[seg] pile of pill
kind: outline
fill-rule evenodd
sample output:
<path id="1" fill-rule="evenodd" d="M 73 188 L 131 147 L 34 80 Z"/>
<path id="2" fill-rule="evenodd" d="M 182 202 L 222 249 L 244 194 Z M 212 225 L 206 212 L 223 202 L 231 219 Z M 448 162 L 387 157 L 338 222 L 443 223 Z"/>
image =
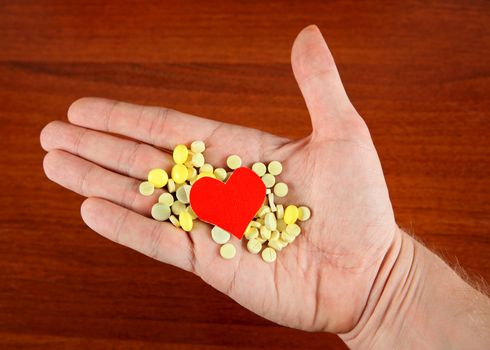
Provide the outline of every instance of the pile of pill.
<path id="1" fill-rule="evenodd" d="M 230 172 L 223 168 L 215 168 L 210 164 L 205 162 L 204 154 L 205 146 L 204 141 L 193 141 L 189 149 L 184 145 L 177 145 L 173 151 L 173 159 L 175 163 L 172 168 L 169 176 L 164 169 L 156 168 L 149 171 L 148 180 L 141 183 L 139 187 L 140 193 L 146 196 L 152 195 L 156 189 L 166 188 L 167 192 L 161 194 L 151 210 L 151 214 L 154 219 L 160 221 L 169 220 L 174 226 L 179 227 L 188 232 L 193 229 L 193 221 L 198 218 L 189 204 L 189 196 L 191 188 L 195 181 L 206 176 L 225 182 L 234 170 L 242 167 L 242 162 L 239 156 L 235 155 L 229 156 L 226 162 Z M 277 203 L 288 194 L 288 184 L 277 181 L 277 177 L 282 171 L 282 164 L 277 161 L 271 161 L 267 166 L 261 162 L 257 162 L 252 165 L 252 169 L 262 180 L 266 187 L 266 195 L 264 203 L 246 229 L 244 236 L 247 240 L 247 250 L 251 253 L 256 254 L 261 253 L 262 259 L 267 262 L 274 262 L 278 252 L 294 241 L 301 232 L 301 228 L 296 222 L 309 220 L 311 214 L 310 209 L 305 206 L 286 205 Z M 232 259 L 236 253 L 236 247 L 229 242 L 231 234 L 215 225 L 211 231 L 212 240 L 221 245 L 219 254 L 225 259 Z"/>

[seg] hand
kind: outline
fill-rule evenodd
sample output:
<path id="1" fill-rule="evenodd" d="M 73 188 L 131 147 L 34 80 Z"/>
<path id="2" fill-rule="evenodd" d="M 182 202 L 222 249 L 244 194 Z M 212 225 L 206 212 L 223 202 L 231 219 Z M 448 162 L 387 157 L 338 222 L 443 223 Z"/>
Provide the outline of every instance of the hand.
<path id="1" fill-rule="evenodd" d="M 348 99 L 331 55 L 318 29 L 310 25 L 299 34 L 292 49 L 293 70 L 311 116 L 313 131 L 307 138 L 293 141 L 256 130 L 212 121 L 163 108 L 139 106 L 96 98 L 84 98 L 73 103 L 68 112 L 69 123 L 57 121 L 48 124 L 41 133 L 41 144 L 48 153 L 44 160 L 44 169 L 49 178 L 63 186 L 87 197 L 81 208 L 82 218 L 89 227 L 103 236 L 164 262 L 195 273 L 208 283 L 259 315 L 283 325 L 312 331 L 347 332 L 355 326 L 362 313 L 381 263 L 398 230 L 395 221 L 380 163 L 366 126 Z M 249 253 L 242 243 L 233 238 L 238 254 L 233 260 L 225 261 L 219 256 L 218 247 L 210 238 L 210 226 L 201 222 L 188 234 L 168 223 L 157 222 L 147 216 L 159 193 L 149 198 L 138 194 L 138 185 L 146 176 L 149 169 L 162 166 L 168 170 L 172 163 L 171 156 L 159 148 L 170 150 L 178 143 L 190 144 L 193 140 L 204 140 L 207 146 L 206 160 L 215 166 L 224 166 L 227 155 L 235 153 L 241 156 L 246 166 L 258 161 L 280 160 L 284 169 L 281 179 L 291 187 L 286 202 L 310 206 L 313 218 L 301 224 L 302 234 L 279 254 L 275 263 L 267 264 L 258 256 Z M 126 136 L 144 143 L 109 135 L 105 132 Z"/>

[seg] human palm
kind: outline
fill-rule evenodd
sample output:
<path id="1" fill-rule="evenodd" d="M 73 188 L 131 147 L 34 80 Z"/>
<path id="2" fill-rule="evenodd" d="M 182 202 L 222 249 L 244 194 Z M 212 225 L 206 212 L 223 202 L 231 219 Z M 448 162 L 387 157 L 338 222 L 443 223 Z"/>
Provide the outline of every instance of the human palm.
<path id="1" fill-rule="evenodd" d="M 293 69 L 312 118 L 313 133 L 304 139 L 293 141 L 256 130 L 217 122 L 158 107 L 145 107 L 101 99 L 89 98 L 76 101 L 70 108 L 68 116 L 71 123 L 53 122 L 46 126 L 41 135 L 41 143 L 48 152 L 44 162 L 45 172 L 50 179 L 89 198 L 82 205 L 82 217 L 89 227 L 104 236 L 159 260 L 198 274 L 203 280 L 263 317 L 287 326 L 308 330 L 322 330 L 339 333 L 352 329 L 363 311 L 373 282 L 396 228 L 385 182 L 377 155 L 365 125 L 347 98 L 328 48 L 316 27 L 308 27 L 299 34 L 292 51 Z M 152 167 L 171 167 L 171 154 L 163 152 L 181 143 L 188 144 L 195 140 L 204 140 L 206 144 L 206 161 L 217 166 L 224 166 L 227 154 L 239 154 L 246 166 L 258 161 L 280 160 L 285 168 L 280 177 L 290 188 L 286 203 L 303 204 L 312 208 L 312 219 L 302 224 L 302 234 L 280 254 L 274 263 L 268 264 L 246 250 L 245 245 L 234 238 L 238 256 L 229 261 L 223 260 L 210 236 L 210 226 L 198 221 L 188 234 L 168 223 L 158 222 L 146 217 L 161 191 L 148 198 L 138 194 L 138 184 Z M 104 132 L 123 135 L 142 142 L 119 138 Z"/>

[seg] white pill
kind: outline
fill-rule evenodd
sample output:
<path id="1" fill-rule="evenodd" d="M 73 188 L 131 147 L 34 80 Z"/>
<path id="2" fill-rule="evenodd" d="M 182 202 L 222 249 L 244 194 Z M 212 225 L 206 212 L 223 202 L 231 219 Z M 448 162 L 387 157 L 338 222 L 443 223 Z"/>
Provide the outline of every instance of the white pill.
<path id="1" fill-rule="evenodd" d="M 230 169 L 234 170 L 240 167 L 242 163 L 241 158 L 237 155 L 230 155 L 227 159 L 227 165 Z"/>
<path id="2" fill-rule="evenodd" d="M 284 208 L 282 204 L 278 204 L 277 206 L 276 204 L 276 215 L 277 219 L 282 219 L 284 215 Z"/>
<path id="3" fill-rule="evenodd" d="M 151 214 L 154 219 L 158 221 L 163 221 L 167 220 L 170 216 L 171 212 L 170 211 L 170 207 L 165 204 L 157 203 L 153 205 L 151 210 Z"/>
<path id="4" fill-rule="evenodd" d="M 251 228 L 244 233 L 246 234 L 244 234 L 247 239 L 257 238 L 259 236 L 259 232 L 257 228 L 258 227 L 249 227 Z"/>
<path id="5" fill-rule="evenodd" d="M 311 212 L 309 208 L 305 206 L 301 206 L 297 209 L 299 210 L 298 214 L 298 218 L 300 221 L 304 221 L 308 220 L 311 216 Z"/>
<path id="6" fill-rule="evenodd" d="M 257 162 L 252 165 L 252 170 L 260 177 L 261 177 L 266 173 L 267 169 L 264 163 L 258 162 Z"/>
<path id="7" fill-rule="evenodd" d="M 230 233 L 215 225 L 211 231 L 212 238 L 216 243 L 221 244 L 227 243 L 230 239 Z"/>
<path id="8" fill-rule="evenodd" d="M 202 153 L 197 153 L 192 156 L 192 164 L 194 167 L 198 167 L 198 168 L 202 166 L 203 165 L 205 161 L 204 157 Z"/>
<path id="9" fill-rule="evenodd" d="M 236 248 L 230 243 L 225 243 L 227 244 L 222 245 L 220 249 L 220 254 L 223 258 L 228 260 L 233 258 L 235 256 L 236 252 Z"/>
<path id="10" fill-rule="evenodd" d="M 214 168 L 213 167 L 211 164 L 207 163 L 204 163 L 199 170 L 199 172 L 200 174 L 205 173 L 213 173 Z"/>
<path id="11" fill-rule="evenodd" d="M 167 188 L 170 194 L 171 193 L 172 193 L 176 191 L 176 185 L 173 179 L 169 179 L 167 184 Z"/>
<path id="12" fill-rule="evenodd" d="M 205 144 L 203 141 L 197 140 L 191 143 L 191 151 L 194 153 L 203 153 L 205 149 Z"/>
<path id="13" fill-rule="evenodd" d="M 169 219 L 174 226 L 178 228 L 180 228 L 180 224 L 178 218 L 173 215 L 172 214 L 169 218 Z"/>
<path id="14" fill-rule="evenodd" d="M 269 229 L 265 226 L 261 226 L 260 231 L 260 235 L 263 239 L 267 240 L 270 239 L 271 235 L 271 230 Z"/>
<path id="15" fill-rule="evenodd" d="M 225 181 L 226 177 L 227 177 L 227 173 L 225 169 L 223 168 L 216 168 L 214 171 L 214 175 L 217 176 L 215 177 L 221 181 Z"/>
<path id="16" fill-rule="evenodd" d="M 186 184 L 180 187 L 176 190 L 176 194 L 177 200 L 185 204 L 188 204 L 189 202 L 189 198 L 191 186 Z"/>
<path id="17" fill-rule="evenodd" d="M 284 197 L 286 196 L 288 192 L 288 185 L 282 182 L 278 182 L 274 187 L 274 194 L 278 197 Z"/>
<path id="18" fill-rule="evenodd" d="M 270 188 L 274 186 L 275 182 L 275 178 L 272 174 L 268 174 L 268 173 L 262 176 L 262 180 L 264 183 L 266 187 L 266 188 Z"/>
<path id="19" fill-rule="evenodd" d="M 276 206 L 274 202 L 274 194 L 272 193 L 270 193 L 267 195 L 268 199 L 268 203 L 270 208 L 272 212 L 276 212 L 277 210 Z"/>
<path id="20" fill-rule="evenodd" d="M 277 223 L 276 218 L 274 213 L 267 213 L 265 216 L 264 223 L 265 221 L 265 227 L 271 231 L 272 231 L 276 230 L 277 226 Z M 270 239 L 270 236 L 269 237 Z"/>
<path id="21" fill-rule="evenodd" d="M 247 242 L 247 248 L 250 253 L 255 254 L 259 253 L 262 248 L 262 243 L 260 243 L 257 239 L 253 238 Z"/>
<path id="22" fill-rule="evenodd" d="M 286 227 L 286 231 L 287 233 L 292 235 L 296 237 L 297 236 L 301 233 L 301 228 L 296 224 L 288 224 Z"/>
<path id="23" fill-rule="evenodd" d="M 277 255 L 276 251 L 272 248 L 270 247 L 268 247 L 264 249 L 261 254 L 264 261 L 269 262 L 267 263 L 274 262 L 276 259 Z"/>
<path id="24" fill-rule="evenodd" d="M 147 196 L 151 196 L 154 192 L 154 190 L 155 188 L 153 184 L 147 181 L 143 181 L 139 186 L 139 191 L 142 195 Z"/>
<path id="25" fill-rule="evenodd" d="M 158 201 L 159 203 L 164 204 L 170 207 L 173 203 L 174 202 L 174 198 L 172 194 L 168 193 L 163 193 L 159 196 Z"/>
<path id="26" fill-rule="evenodd" d="M 179 201 L 176 201 L 172 204 L 171 209 L 173 214 L 175 215 L 179 215 L 182 211 L 186 210 L 186 205 L 183 203 Z"/>
<path id="27" fill-rule="evenodd" d="M 276 161 L 273 161 L 268 164 L 268 172 L 273 175 L 275 176 L 279 175 L 282 171 L 282 165 L 280 162 Z"/>

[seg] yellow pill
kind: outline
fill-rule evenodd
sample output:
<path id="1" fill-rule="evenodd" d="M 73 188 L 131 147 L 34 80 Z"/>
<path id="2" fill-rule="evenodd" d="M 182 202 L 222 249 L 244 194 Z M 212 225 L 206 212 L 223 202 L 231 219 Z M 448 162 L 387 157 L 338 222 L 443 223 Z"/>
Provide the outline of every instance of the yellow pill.
<path id="1" fill-rule="evenodd" d="M 197 153 L 192 156 L 192 165 L 199 168 L 200 167 L 205 163 L 205 161 L 204 157 L 202 153 Z"/>
<path id="2" fill-rule="evenodd" d="M 272 231 L 276 230 L 277 226 L 277 221 L 274 213 L 270 212 L 272 213 L 267 213 L 265 216 L 264 223 L 265 221 L 265 227 L 271 231 Z M 270 236 L 269 237 L 270 239 Z"/>
<path id="3" fill-rule="evenodd" d="M 236 252 L 236 248 L 230 243 L 225 243 L 227 244 L 222 245 L 220 249 L 220 254 L 223 258 L 228 260 L 233 258 L 235 256 Z"/>
<path id="4" fill-rule="evenodd" d="M 231 235 L 228 232 L 217 226 L 214 226 L 212 230 L 211 231 L 212 238 L 215 242 L 219 244 L 223 244 L 227 243 L 230 239 Z"/>
<path id="5" fill-rule="evenodd" d="M 309 208 L 305 206 L 301 206 L 297 209 L 299 210 L 298 217 L 298 219 L 301 221 L 307 221 L 311 216 L 311 212 Z"/>
<path id="6" fill-rule="evenodd" d="M 200 153 L 204 152 L 205 148 L 205 144 L 203 141 L 197 140 L 191 143 L 191 151 L 195 153 Z"/>
<path id="7" fill-rule="evenodd" d="M 255 254 L 259 253 L 262 248 L 262 243 L 260 243 L 257 239 L 253 238 L 247 242 L 247 248 L 250 253 Z"/>
<path id="8" fill-rule="evenodd" d="M 264 261 L 270 263 L 275 261 L 277 256 L 277 255 L 276 251 L 272 248 L 270 247 L 268 247 L 264 249 L 261 254 Z"/>
<path id="9" fill-rule="evenodd" d="M 261 177 L 266 174 L 267 169 L 264 163 L 258 162 L 257 162 L 252 165 L 252 170 L 260 177 Z"/>
<path id="10" fill-rule="evenodd" d="M 270 188 L 274 186 L 275 182 L 275 178 L 272 174 L 268 174 L 268 173 L 263 176 L 262 175 L 262 180 L 264 183 L 266 187 L 266 188 Z"/>
<path id="11" fill-rule="evenodd" d="M 268 172 L 273 175 L 275 176 L 279 175 L 282 171 L 282 165 L 280 162 L 276 161 L 273 161 L 268 164 Z"/>
<path id="12" fill-rule="evenodd" d="M 174 200 L 173 195 L 169 193 L 163 193 L 159 196 L 158 201 L 159 203 L 164 204 L 170 207 L 173 204 Z"/>
<path id="13" fill-rule="evenodd" d="M 176 184 L 183 184 L 186 180 L 188 176 L 188 171 L 186 167 L 182 164 L 176 164 L 172 167 L 171 176 L 173 180 L 174 180 Z"/>
<path id="14" fill-rule="evenodd" d="M 170 222 L 176 227 L 179 228 L 180 226 L 179 220 L 173 215 L 172 214 L 169 218 Z"/>
<path id="15" fill-rule="evenodd" d="M 227 173 L 225 169 L 223 168 L 216 168 L 214 171 L 214 176 L 215 174 L 216 178 L 222 181 L 224 181 L 226 179 L 227 175 Z"/>
<path id="16" fill-rule="evenodd" d="M 274 187 L 274 194 L 278 197 L 284 197 L 286 196 L 288 192 L 288 185 L 282 182 L 278 182 Z"/>
<path id="17" fill-rule="evenodd" d="M 175 147 L 173 151 L 173 158 L 176 164 L 184 164 L 187 159 L 189 153 L 187 147 L 184 145 L 180 144 Z"/>
<path id="18" fill-rule="evenodd" d="M 230 169 L 234 170 L 240 167 L 242 163 L 241 158 L 237 155 L 230 155 L 227 159 L 227 165 Z"/>
<path id="19" fill-rule="evenodd" d="M 142 195 L 147 196 L 151 196 L 154 192 L 154 190 L 155 188 L 153 184 L 147 181 L 143 181 L 139 186 L 139 191 Z"/>
<path id="20" fill-rule="evenodd" d="M 259 236 L 259 232 L 257 228 L 258 227 L 252 227 L 244 234 L 246 238 L 250 240 L 250 239 L 257 238 Z"/>
<path id="21" fill-rule="evenodd" d="M 265 226 L 261 226 L 260 231 L 260 235 L 263 239 L 267 240 L 270 239 L 271 235 L 271 230 L 269 229 Z"/>
<path id="22" fill-rule="evenodd" d="M 175 201 L 171 206 L 172 213 L 175 215 L 180 215 L 181 212 L 186 210 L 186 208 L 185 204 L 179 201 Z"/>
<path id="23" fill-rule="evenodd" d="M 174 180 L 173 179 L 169 179 L 167 184 L 167 188 L 169 193 L 172 193 L 176 191 L 176 185 Z"/>
<path id="24" fill-rule="evenodd" d="M 277 206 L 276 204 L 276 215 L 277 219 L 282 219 L 284 214 L 284 208 L 282 204 L 278 204 Z"/>
<path id="25" fill-rule="evenodd" d="M 214 169 L 212 165 L 208 163 L 204 163 L 199 170 L 199 173 L 213 173 Z"/>
<path id="26" fill-rule="evenodd" d="M 166 171 L 162 169 L 156 168 L 149 171 L 148 176 L 148 182 L 149 182 L 153 184 L 155 188 L 161 188 L 165 186 L 167 184 L 168 180 L 168 175 Z"/>
<path id="27" fill-rule="evenodd" d="M 158 221 L 163 221 L 167 220 L 170 216 L 171 215 L 170 208 L 168 205 L 159 203 L 157 203 L 153 205 L 151 210 L 151 214 L 154 219 Z"/>
<path id="28" fill-rule="evenodd" d="M 295 223 L 298 217 L 298 209 L 297 207 L 293 205 L 288 205 L 285 210 L 283 219 L 286 224 L 291 224 Z"/>
<path id="29" fill-rule="evenodd" d="M 297 236 L 301 233 L 301 228 L 296 224 L 288 224 L 286 228 L 286 232 L 296 237 Z"/>
<path id="30" fill-rule="evenodd" d="M 179 215 L 179 223 L 182 229 L 187 232 L 191 231 L 193 227 L 193 221 L 191 216 L 188 212 L 184 210 L 185 211 L 181 211 Z"/>
<path id="31" fill-rule="evenodd" d="M 185 204 L 188 204 L 189 202 L 189 198 L 191 186 L 186 184 L 180 187 L 176 190 L 176 194 L 177 200 Z"/>

